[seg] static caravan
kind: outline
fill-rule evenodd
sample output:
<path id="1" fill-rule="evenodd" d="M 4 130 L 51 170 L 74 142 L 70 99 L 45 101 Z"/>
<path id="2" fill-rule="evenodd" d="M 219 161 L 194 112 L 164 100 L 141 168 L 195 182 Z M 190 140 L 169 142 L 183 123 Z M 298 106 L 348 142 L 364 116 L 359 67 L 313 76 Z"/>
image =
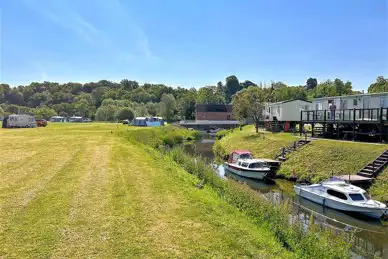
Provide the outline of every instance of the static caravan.
<path id="1" fill-rule="evenodd" d="M 342 96 L 326 97 L 321 98 L 317 98 L 313 100 L 313 109 L 318 110 L 329 110 L 329 105 L 332 101 L 336 105 L 336 109 L 365 109 L 378 108 L 382 107 L 384 108 L 388 108 L 388 92 L 384 92 L 384 93 L 362 94 Z"/>
<path id="2" fill-rule="evenodd" d="M 65 117 L 59 116 L 54 116 L 50 118 L 50 122 L 65 122 Z"/>
<path id="3" fill-rule="evenodd" d="M 6 116 L 3 118 L 2 125 L 3 128 L 32 128 L 37 127 L 37 124 L 34 117 L 30 115 L 24 114 L 14 114 L 12 115 Z"/>
<path id="4" fill-rule="evenodd" d="M 84 118 L 80 116 L 73 116 L 69 118 L 69 122 L 84 122 Z"/>
<path id="5" fill-rule="evenodd" d="M 277 131 L 281 130 L 288 131 L 294 128 L 298 122 L 299 124 L 301 111 L 311 110 L 311 102 L 297 99 L 298 100 L 291 100 L 273 103 L 269 103 L 265 105 L 264 112 L 264 116 L 266 123 L 266 128 L 273 131 Z"/>

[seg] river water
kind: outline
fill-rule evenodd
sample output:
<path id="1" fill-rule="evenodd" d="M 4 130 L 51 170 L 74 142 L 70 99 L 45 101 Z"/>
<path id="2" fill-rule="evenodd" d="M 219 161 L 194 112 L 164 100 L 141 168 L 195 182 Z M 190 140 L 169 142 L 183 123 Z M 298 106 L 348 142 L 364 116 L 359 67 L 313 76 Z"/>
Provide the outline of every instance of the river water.
<path id="1" fill-rule="evenodd" d="M 215 140 L 208 136 L 204 136 L 204 138 L 194 143 L 185 145 L 184 148 L 187 153 L 207 158 L 212 163 L 219 176 L 225 178 L 230 179 L 244 183 L 275 204 L 287 202 L 292 204 L 292 213 L 290 216 L 290 221 L 298 220 L 304 224 L 307 229 L 313 217 L 313 222 L 324 228 L 329 228 L 333 230 L 337 233 L 344 233 L 347 238 L 352 244 L 352 251 L 355 258 L 388 258 L 388 225 L 376 220 L 356 215 L 345 213 L 321 206 L 293 194 L 293 183 L 282 179 L 277 179 L 272 184 L 254 180 L 238 176 L 224 169 L 223 165 L 215 162 L 212 147 Z M 354 233 L 352 237 L 351 233 Z"/>

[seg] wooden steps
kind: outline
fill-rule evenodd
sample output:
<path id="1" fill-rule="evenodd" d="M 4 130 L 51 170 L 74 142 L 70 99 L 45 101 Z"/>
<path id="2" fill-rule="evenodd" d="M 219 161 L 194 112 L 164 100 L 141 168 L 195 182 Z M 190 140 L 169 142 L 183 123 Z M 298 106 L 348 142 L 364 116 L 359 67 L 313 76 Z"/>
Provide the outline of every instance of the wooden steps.
<path id="1" fill-rule="evenodd" d="M 378 176 L 385 168 L 388 164 L 388 150 L 386 150 L 373 161 L 368 164 L 362 169 L 357 173 L 357 175 L 370 178 L 374 178 Z"/>
<path id="2" fill-rule="evenodd" d="M 275 157 L 275 160 L 285 161 L 287 160 L 286 155 L 295 151 L 301 147 L 311 142 L 311 140 L 303 139 L 301 139 L 294 142 L 290 145 L 286 147 L 283 147 L 280 151 Z"/>

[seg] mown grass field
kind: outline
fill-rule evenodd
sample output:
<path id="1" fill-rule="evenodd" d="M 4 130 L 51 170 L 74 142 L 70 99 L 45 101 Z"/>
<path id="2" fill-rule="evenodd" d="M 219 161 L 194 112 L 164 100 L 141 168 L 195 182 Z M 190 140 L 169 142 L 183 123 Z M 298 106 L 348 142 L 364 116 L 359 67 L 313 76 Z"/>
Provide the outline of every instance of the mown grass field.
<path id="1" fill-rule="evenodd" d="M 288 155 L 288 160 L 282 164 L 279 174 L 291 178 L 293 170 L 298 178 L 311 180 L 315 182 L 326 179 L 332 175 L 355 174 L 364 166 L 374 159 L 388 147 L 388 145 L 328 140 L 313 140 L 310 144 L 303 147 L 299 150 Z M 286 146 L 299 139 L 299 134 L 297 137 L 287 133 L 268 133 L 256 134 L 253 126 L 243 127 L 243 131 L 236 130 L 222 138 L 215 148 L 222 149 L 221 153 L 228 153 L 235 149 L 248 149 L 257 157 L 273 158 L 276 153 L 280 152 L 281 147 Z M 388 170 L 377 178 L 371 189 L 371 193 L 377 198 L 384 200 L 388 200 Z"/>
<path id="2" fill-rule="evenodd" d="M 232 257 L 281 258 L 293 257 L 276 240 L 273 234 L 258 226 L 241 212 L 219 198 L 213 189 L 206 186 L 202 189 L 195 188 L 197 177 L 188 174 L 175 164 L 166 165 L 169 161 L 156 160 L 149 154 L 150 150 L 143 149 L 120 137 L 120 133 L 129 130 L 128 125 L 102 124 L 50 124 L 46 128 L 26 129 L 0 129 L 1 156 L 0 161 L 0 258 L 94 257 L 101 258 L 132 257 Z"/>

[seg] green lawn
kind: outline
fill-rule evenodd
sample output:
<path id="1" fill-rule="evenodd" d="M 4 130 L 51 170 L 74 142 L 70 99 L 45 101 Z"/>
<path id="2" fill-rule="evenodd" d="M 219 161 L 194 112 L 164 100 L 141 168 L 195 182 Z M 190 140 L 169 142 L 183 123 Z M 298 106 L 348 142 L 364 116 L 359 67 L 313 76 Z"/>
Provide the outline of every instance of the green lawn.
<path id="1" fill-rule="evenodd" d="M 321 140 L 314 140 L 309 144 L 294 152 L 288 155 L 288 160 L 282 164 L 281 168 L 278 174 L 288 177 L 292 176 L 293 170 L 299 179 L 309 179 L 315 182 L 328 178 L 332 175 L 355 174 L 367 164 L 374 159 L 388 147 L 388 145 L 328 140 Z M 279 152 L 281 147 L 289 145 L 300 137 L 285 133 L 268 133 L 256 134 L 253 126 L 243 127 L 243 131 L 236 130 L 222 139 L 215 145 L 217 149 L 222 149 L 221 153 L 228 153 L 234 149 L 248 149 L 257 157 L 274 158 L 274 155 Z M 378 195 L 380 198 L 388 193 L 388 171 L 387 171 L 377 178 L 375 183 L 371 190 L 372 195 Z"/>
<path id="2" fill-rule="evenodd" d="M 292 256 L 291 252 L 286 251 L 268 230 L 259 227 L 241 212 L 219 198 L 212 188 L 197 189 L 193 184 L 198 180 L 170 161 L 154 160 L 149 152 L 153 152 L 132 144 L 120 137 L 120 132 L 135 129 L 127 126 L 112 124 L 49 124 L 46 128 L 26 129 L 0 129 L 1 156 L 0 161 L 0 252 L 0 258 L 85 257 L 110 258 L 117 257 L 227 257 L 283 258 Z"/>

